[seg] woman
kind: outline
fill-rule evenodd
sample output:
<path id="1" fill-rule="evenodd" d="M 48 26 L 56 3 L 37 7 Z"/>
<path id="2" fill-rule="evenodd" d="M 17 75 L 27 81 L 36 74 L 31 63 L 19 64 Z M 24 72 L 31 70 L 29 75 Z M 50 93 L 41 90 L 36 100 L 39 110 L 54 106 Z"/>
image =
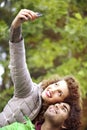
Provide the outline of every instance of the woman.
<path id="1" fill-rule="evenodd" d="M 14 95 L 7 104 L 4 109 L 3 112 L 0 113 L 0 127 L 1 127 L 16 121 L 20 122 L 24 122 L 24 116 L 30 116 L 28 117 L 33 121 L 40 111 L 40 110 L 43 105 L 41 104 L 45 104 L 46 108 L 47 108 L 49 104 L 53 104 L 57 102 L 65 101 L 69 99 L 70 101 L 70 98 L 77 101 L 79 98 L 79 87 L 77 83 L 73 77 L 65 77 L 61 79 L 57 79 L 46 83 L 42 82 L 39 84 L 34 83 L 31 78 L 27 66 L 25 58 L 25 51 L 24 44 L 24 40 L 21 33 L 21 26 L 23 22 L 31 20 L 31 21 L 36 19 L 37 17 L 38 19 L 38 13 L 36 13 L 30 10 L 24 9 L 22 9 L 15 18 L 12 23 L 10 31 L 10 39 L 9 43 L 10 49 L 10 63 L 9 67 L 10 69 L 11 75 L 14 85 Z M 42 108 L 43 110 L 45 109 L 43 108 Z"/>

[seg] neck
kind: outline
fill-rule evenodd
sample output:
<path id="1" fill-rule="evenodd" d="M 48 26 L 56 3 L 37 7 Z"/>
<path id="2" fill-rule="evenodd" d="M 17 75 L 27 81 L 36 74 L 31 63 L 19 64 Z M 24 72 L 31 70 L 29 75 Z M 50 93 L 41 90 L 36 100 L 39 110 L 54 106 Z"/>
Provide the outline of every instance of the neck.
<path id="1" fill-rule="evenodd" d="M 46 122 L 44 122 L 41 127 L 41 130 L 61 130 L 60 126 L 53 126 L 52 123 Z"/>

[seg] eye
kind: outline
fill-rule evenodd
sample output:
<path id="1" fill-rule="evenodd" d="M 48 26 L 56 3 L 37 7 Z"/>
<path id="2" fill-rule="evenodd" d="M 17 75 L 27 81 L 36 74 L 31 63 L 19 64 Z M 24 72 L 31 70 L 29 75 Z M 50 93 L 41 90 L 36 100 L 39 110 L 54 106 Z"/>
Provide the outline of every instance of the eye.
<path id="1" fill-rule="evenodd" d="M 63 104 L 62 109 L 64 112 L 68 112 L 68 109 L 66 105 L 64 105 Z"/>
<path id="2" fill-rule="evenodd" d="M 62 107 L 62 109 L 65 113 L 67 111 L 65 107 Z"/>
<path id="3" fill-rule="evenodd" d="M 58 95 L 61 96 L 62 96 L 62 91 L 58 90 Z"/>
<path id="4" fill-rule="evenodd" d="M 58 83 L 55 83 L 56 86 L 58 86 Z"/>

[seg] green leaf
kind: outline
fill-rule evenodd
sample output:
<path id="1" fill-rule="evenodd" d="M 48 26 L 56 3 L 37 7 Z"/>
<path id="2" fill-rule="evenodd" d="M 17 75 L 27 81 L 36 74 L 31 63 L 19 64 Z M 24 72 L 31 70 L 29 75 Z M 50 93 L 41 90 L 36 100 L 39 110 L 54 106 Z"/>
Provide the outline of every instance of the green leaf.
<path id="1" fill-rule="evenodd" d="M 82 20 L 82 15 L 81 17 L 80 13 L 75 13 L 75 17 L 79 20 Z"/>

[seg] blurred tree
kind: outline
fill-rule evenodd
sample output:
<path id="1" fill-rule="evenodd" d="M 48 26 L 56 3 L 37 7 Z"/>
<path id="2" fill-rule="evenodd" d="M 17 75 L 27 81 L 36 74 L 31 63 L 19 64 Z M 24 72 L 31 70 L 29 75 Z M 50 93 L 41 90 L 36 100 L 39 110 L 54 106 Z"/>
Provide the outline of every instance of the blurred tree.
<path id="1" fill-rule="evenodd" d="M 87 12 L 86 5 L 87 1 L 85 0 L 73 0 L 60 0 L 49 0 L 51 1 L 43 0 L 33 0 L 35 1 L 29 0 L 1 0 L 0 3 L 0 45 L 1 49 L 0 56 L 2 52 L 6 53 L 6 56 L 4 60 L 1 56 L 1 58 L 0 62 L 3 66 L 5 71 L 2 77 L 3 79 L 2 86 L 1 84 L 2 88 L 7 88 L 13 85 L 10 77 L 8 68 L 9 62 L 9 49 L 8 45 L 9 37 L 9 29 L 12 21 L 21 8 L 25 8 L 33 10 L 37 12 L 42 12 L 43 16 L 32 22 L 27 22 L 23 24 L 23 35 L 25 39 L 26 54 L 28 66 L 30 70 L 32 77 L 34 81 L 38 82 L 44 78 L 48 78 L 52 75 L 59 74 L 57 75 L 63 76 L 67 74 L 72 74 L 77 78 L 80 83 L 83 96 L 84 97 L 86 97 L 87 93 L 87 88 L 86 84 L 87 74 L 86 76 L 87 70 L 87 43 L 86 45 L 87 37 L 87 20 L 86 16 Z"/>

